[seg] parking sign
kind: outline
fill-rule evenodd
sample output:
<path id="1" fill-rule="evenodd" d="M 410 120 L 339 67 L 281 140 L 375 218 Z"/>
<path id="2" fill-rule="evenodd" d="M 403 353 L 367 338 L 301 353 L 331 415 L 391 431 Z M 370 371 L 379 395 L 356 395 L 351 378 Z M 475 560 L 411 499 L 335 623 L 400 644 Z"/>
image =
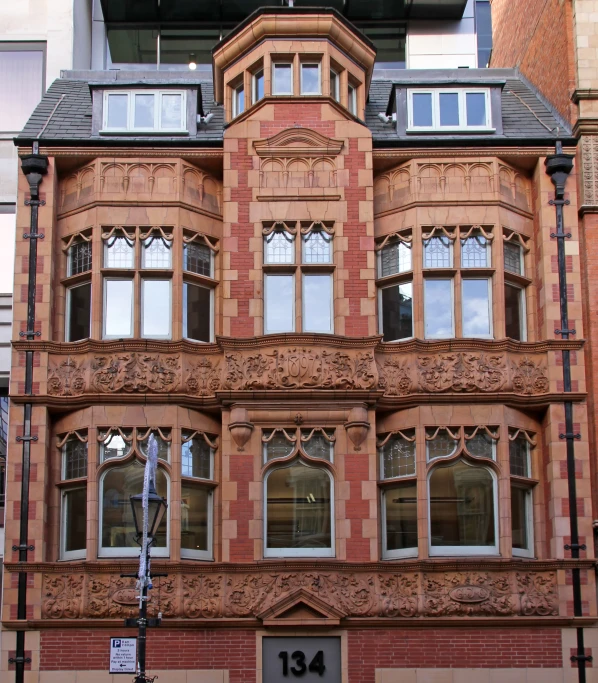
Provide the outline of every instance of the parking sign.
<path id="1" fill-rule="evenodd" d="M 110 640 L 110 663 L 109 674 L 125 674 L 136 673 L 137 661 L 137 638 L 115 638 L 113 636 Z"/>

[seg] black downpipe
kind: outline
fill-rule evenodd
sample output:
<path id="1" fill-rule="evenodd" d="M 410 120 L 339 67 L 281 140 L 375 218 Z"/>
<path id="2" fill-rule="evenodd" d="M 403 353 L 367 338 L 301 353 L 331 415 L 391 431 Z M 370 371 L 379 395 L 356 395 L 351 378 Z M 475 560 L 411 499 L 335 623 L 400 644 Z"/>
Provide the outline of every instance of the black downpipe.
<path id="1" fill-rule="evenodd" d="M 37 241 L 45 236 L 38 232 L 38 219 L 39 207 L 45 205 L 45 201 L 39 199 L 39 187 L 43 177 L 47 173 L 48 157 L 39 154 L 39 143 L 33 142 L 32 154 L 22 158 L 22 171 L 26 176 L 30 189 L 30 199 L 25 201 L 25 205 L 31 207 L 30 232 L 23 235 L 23 239 L 29 239 L 28 293 L 27 300 L 27 328 L 25 332 L 21 331 L 19 335 L 30 341 L 42 334 L 35 330 L 35 305 L 37 258 Z M 20 511 L 20 526 L 19 545 L 11 547 L 13 551 L 18 551 L 19 563 L 28 563 L 28 551 L 33 551 L 34 547 L 28 544 L 28 523 L 31 441 L 37 441 L 37 436 L 31 435 L 32 411 L 32 403 L 24 403 L 23 436 L 17 436 L 16 441 L 22 443 L 22 477 Z M 9 659 L 9 663 L 15 663 L 15 683 L 24 683 L 25 665 L 32 660 L 25 657 L 25 631 L 21 629 L 16 631 L 16 656 Z M 27 594 L 27 572 L 25 566 L 18 574 L 17 620 L 26 620 Z M 29 396 L 33 395 L 33 351 L 26 351 L 25 364 L 25 394 Z"/>
<path id="2" fill-rule="evenodd" d="M 569 175 L 573 167 L 573 155 L 563 154 L 561 141 L 556 141 L 556 154 L 545 158 L 546 171 L 555 187 L 555 198 L 548 203 L 555 206 L 557 231 L 551 235 L 557 242 L 561 329 L 554 331 L 565 339 L 576 332 L 573 328 L 569 330 L 565 251 L 564 240 L 571 238 L 571 234 L 564 231 L 563 206 L 571 203 L 565 197 L 565 186 Z M 574 441 L 582 436 L 573 432 L 573 404 L 571 400 L 564 400 L 565 422 L 565 434 L 559 434 L 559 438 L 566 440 L 566 453 L 569 505 L 570 529 L 571 544 L 565 546 L 565 550 L 570 550 L 572 559 L 579 559 L 581 550 L 586 550 L 586 545 L 579 545 Z M 593 658 L 585 655 L 583 627 L 577 627 L 577 653 L 571 657 L 571 661 L 577 662 L 579 683 L 586 683 L 586 663 Z M 581 577 L 579 568 L 572 568 L 573 609 L 575 617 L 582 617 Z M 571 375 L 570 350 L 562 350 L 564 393 L 571 393 Z"/>

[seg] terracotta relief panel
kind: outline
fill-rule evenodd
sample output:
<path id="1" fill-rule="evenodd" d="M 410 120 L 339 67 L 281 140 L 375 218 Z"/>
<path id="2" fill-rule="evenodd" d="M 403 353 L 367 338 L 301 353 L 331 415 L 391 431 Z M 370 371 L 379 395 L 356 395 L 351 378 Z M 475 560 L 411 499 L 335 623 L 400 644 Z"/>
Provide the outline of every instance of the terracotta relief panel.
<path id="1" fill-rule="evenodd" d="M 283 573 L 276 571 L 179 573 L 155 580 L 148 607 L 150 616 L 162 612 L 164 618 L 193 619 L 217 619 L 222 618 L 253 619 L 300 590 L 349 617 L 358 618 L 427 618 L 471 616 L 492 617 L 553 617 L 559 615 L 559 601 L 556 571 L 413 571 L 377 571 L 373 569 L 358 571 L 330 569 L 300 571 L 291 568 Z M 57 566 L 56 571 L 43 574 L 42 619 L 123 618 L 136 615 L 139 609 L 134 580 L 98 571 L 63 573 Z"/>

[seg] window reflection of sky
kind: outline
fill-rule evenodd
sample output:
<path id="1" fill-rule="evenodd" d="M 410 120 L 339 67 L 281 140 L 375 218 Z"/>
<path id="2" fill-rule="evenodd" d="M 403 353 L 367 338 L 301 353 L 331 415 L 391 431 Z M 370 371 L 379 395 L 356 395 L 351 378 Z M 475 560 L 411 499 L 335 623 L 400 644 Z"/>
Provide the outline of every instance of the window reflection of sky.
<path id="1" fill-rule="evenodd" d="M 442 280 L 425 280 L 425 336 L 428 338 L 445 338 L 453 336 L 452 298 L 452 294 L 451 290 L 452 284 L 450 280 Z"/>

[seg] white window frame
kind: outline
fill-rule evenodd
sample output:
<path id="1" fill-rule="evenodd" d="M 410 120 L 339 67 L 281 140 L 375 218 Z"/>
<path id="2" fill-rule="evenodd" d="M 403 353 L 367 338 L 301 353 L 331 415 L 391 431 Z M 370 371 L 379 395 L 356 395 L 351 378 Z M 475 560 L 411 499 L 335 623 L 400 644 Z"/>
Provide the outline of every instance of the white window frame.
<path id="1" fill-rule="evenodd" d="M 131 265 L 127 266 L 118 266 L 108 265 L 109 257 L 109 249 L 116 243 L 112 241 L 112 245 L 108 245 L 110 240 L 103 240 L 103 262 L 102 267 L 111 270 L 127 270 L 135 268 L 136 246 L 136 242 L 135 238 L 131 239 L 129 235 L 125 233 L 115 235 L 115 239 L 126 239 L 128 245 L 131 251 L 132 256 Z"/>
<path id="2" fill-rule="evenodd" d="M 296 236 L 289 233 L 283 230 L 279 230 L 273 232 L 263 238 L 263 257 L 265 265 L 271 265 L 288 266 L 295 265 L 296 261 Z M 277 261 L 275 260 L 270 260 L 268 254 L 268 238 L 277 233 L 278 232 L 283 234 L 283 239 L 287 240 L 292 247 L 291 254 L 292 260 L 288 262 Z"/>
<path id="3" fill-rule="evenodd" d="M 401 285 L 410 284 L 412 285 L 412 294 L 413 292 L 413 279 L 406 281 L 396 282 L 392 284 L 389 284 L 383 287 L 378 287 L 378 308 L 379 312 L 378 319 L 378 333 L 384 335 L 383 322 L 383 309 L 382 290 L 394 287 L 400 287 Z M 413 296 L 412 298 L 412 334 L 407 337 L 403 337 L 398 339 L 385 341 L 384 343 L 392 343 L 406 341 L 414 338 L 414 315 Z M 410 272 L 409 270 L 404 272 Z"/>
<path id="4" fill-rule="evenodd" d="M 65 341 L 68 341 L 70 336 L 70 323 L 71 301 L 71 291 L 76 288 L 84 286 L 89 286 L 90 290 L 89 323 L 89 336 L 83 339 L 91 338 L 92 309 L 93 302 L 92 289 L 92 285 L 91 281 L 87 281 L 66 288 L 65 335 Z M 70 341 L 67 343 L 76 343 Z"/>
<path id="5" fill-rule="evenodd" d="M 264 334 L 283 334 L 295 332 L 296 324 L 295 302 L 296 298 L 296 278 L 295 274 L 283 273 L 264 273 Z M 268 303 L 266 279 L 270 277 L 291 277 L 292 281 L 291 310 L 292 328 L 291 330 L 284 332 L 278 330 L 272 331 L 267 329 L 267 319 L 268 321 L 267 311 Z"/>
<path id="6" fill-rule="evenodd" d="M 335 323 L 334 316 L 334 279 L 332 273 L 302 273 L 302 290 L 301 294 L 302 312 L 302 332 L 311 332 L 315 334 L 334 334 L 334 327 Z M 306 325 L 306 308 L 305 285 L 305 277 L 312 277 L 329 278 L 330 284 L 330 329 L 326 331 L 318 330 L 319 331 L 309 330 Z"/>
<path id="7" fill-rule="evenodd" d="M 299 445 L 298 443 L 292 444 L 294 443 L 289 442 L 290 452 L 288 455 L 268 458 L 268 446 L 270 442 L 266 442 L 262 441 L 262 464 L 265 465 L 270 462 L 282 459 L 283 458 L 287 458 L 293 454 L 297 449 Z M 268 439 L 276 429 L 274 428 L 272 429 L 262 430 L 262 435 L 265 432 L 269 432 Z M 300 434 L 299 437 L 300 440 Z"/>
<path id="8" fill-rule="evenodd" d="M 491 132 L 495 130 L 492 126 L 491 103 L 490 92 L 489 88 L 434 88 L 432 89 L 411 89 L 407 90 L 408 98 L 408 125 L 407 132 L 425 131 L 456 132 L 470 131 Z M 478 126 L 467 125 L 466 102 L 466 97 L 468 93 L 485 94 L 485 104 L 486 120 L 484 125 Z M 413 119 L 413 94 L 432 94 L 432 126 L 416 126 Z M 440 94 L 454 94 L 458 94 L 459 126 L 440 126 Z"/>
<path id="9" fill-rule="evenodd" d="M 98 486 L 98 558 L 111 557 L 138 557 L 139 553 L 139 548 L 134 547 L 128 548 L 106 548 L 102 546 L 103 508 L 103 488 L 105 476 L 114 468 L 108 467 L 102 473 L 99 479 Z M 171 480 L 169 474 L 165 468 L 160 468 L 166 477 L 167 491 L 166 499 L 167 501 L 167 508 L 165 513 L 166 523 L 166 547 L 151 546 L 151 557 L 164 557 L 168 558 L 170 554 L 170 543 L 171 523 L 169 511 L 171 499 Z M 115 467 L 122 467 L 122 465 L 118 465 Z"/>
<path id="10" fill-rule="evenodd" d="M 125 278 L 121 277 L 104 277 L 103 282 L 102 330 L 102 339 L 110 339 L 133 338 L 135 335 L 135 283 L 133 277 L 129 277 Z M 107 311 L 107 283 L 110 281 L 126 281 L 131 282 L 132 286 L 131 297 L 131 316 L 130 320 L 131 330 L 131 334 L 124 337 L 120 335 L 109 335 L 106 333 Z"/>
<path id="11" fill-rule="evenodd" d="M 263 67 L 252 74 L 252 104 L 254 104 L 261 100 L 265 95 L 265 73 Z M 260 73 L 263 80 L 264 86 L 263 84 L 264 94 L 260 97 L 258 97 L 257 83 Z"/>
<path id="12" fill-rule="evenodd" d="M 321 62 L 313 61 L 306 61 L 304 62 L 300 62 L 300 94 L 306 96 L 317 96 L 322 94 L 321 71 Z M 318 71 L 318 88 L 317 92 L 304 92 L 303 75 L 303 67 L 317 67 Z"/>
<path id="13" fill-rule="evenodd" d="M 386 245 L 376 253 L 378 273 L 378 278 L 389 278 L 399 274 L 407 273 L 413 271 L 413 254 L 412 247 L 406 243 L 400 240 L 398 240 L 400 244 L 404 248 L 408 250 L 410 257 L 410 267 L 406 270 L 402 270 L 400 269 L 394 273 L 387 275 L 382 275 L 382 257 L 384 250 L 392 247 L 396 244 L 395 242 Z M 399 246 L 399 250 L 402 248 Z M 400 258 L 399 261 L 400 264 Z"/>
<path id="14" fill-rule="evenodd" d="M 60 559 L 66 561 L 86 558 L 86 548 L 78 550 L 67 551 L 65 550 L 66 542 L 66 524 L 67 520 L 66 501 L 68 493 L 78 490 L 83 490 L 87 491 L 87 485 L 64 488 L 61 492 L 61 510 L 60 533 Z M 88 520 L 87 517 L 87 508 L 86 511 L 86 525 Z"/>
<path id="15" fill-rule="evenodd" d="M 394 477 L 386 477 L 385 475 L 384 456 L 381 447 L 377 447 L 378 458 L 379 456 L 380 479 L 384 481 L 395 481 L 399 482 L 404 479 L 415 478 L 417 475 L 417 444 L 415 445 L 414 464 L 414 470 L 413 474 L 405 475 L 401 475 Z M 393 438 L 393 436 L 398 436 L 402 438 L 401 434 L 392 434 L 389 440 Z M 415 435 L 414 428 L 408 428 L 403 431 L 413 430 Z"/>
<path id="16" fill-rule="evenodd" d="M 488 339 L 494 339 L 493 326 L 493 316 L 492 293 L 492 278 L 474 277 L 461 277 L 461 320 L 462 336 L 463 338 Z M 463 313 L 463 306 L 464 298 L 463 291 L 464 281 L 479 280 L 486 281 L 488 289 L 488 309 L 489 331 L 489 335 L 484 335 L 466 336 L 463 330 L 464 326 Z"/>
<path id="17" fill-rule="evenodd" d="M 526 549 L 514 548 L 512 545 L 512 555 L 518 557 L 535 557 L 534 547 L 535 548 L 534 536 L 533 532 L 534 528 L 533 521 L 533 487 L 522 485 L 511 481 L 511 488 L 517 488 L 525 491 L 525 521 L 527 530 L 528 546 L 530 546 Z M 512 535 L 512 521 L 511 523 L 511 537 Z M 528 458 L 529 456 L 529 443 L 528 445 Z"/>
<path id="18" fill-rule="evenodd" d="M 424 315 L 424 339 L 450 339 L 455 337 L 455 316 L 454 293 L 454 278 L 427 278 L 423 277 L 423 293 Z M 426 281 L 439 280 L 450 281 L 451 285 L 450 289 L 451 297 L 450 306 L 452 321 L 452 325 L 451 334 L 448 336 L 428 336 L 426 333 L 426 321 L 427 317 L 426 312 Z"/>
<path id="19" fill-rule="evenodd" d="M 186 90 L 171 90 L 136 89 L 132 90 L 105 90 L 103 98 L 103 127 L 100 133 L 141 133 L 145 132 L 160 133 L 187 133 L 186 98 Z M 164 95 L 181 95 L 181 124 L 179 128 L 167 128 L 161 126 L 162 99 Z M 134 127 L 135 103 L 135 95 L 147 95 L 151 94 L 155 96 L 154 105 L 154 127 Z M 127 127 L 108 127 L 109 95 L 127 95 Z"/>
<path id="20" fill-rule="evenodd" d="M 331 548 L 267 548 L 267 482 L 270 475 L 275 471 L 289 466 L 288 462 L 283 463 L 279 466 L 270 468 L 263 479 L 263 536 L 264 558 L 307 557 L 336 557 L 335 547 L 336 543 L 335 528 L 335 499 L 334 478 L 329 470 L 324 466 L 319 466 L 308 463 L 302 460 L 303 465 L 324 471 L 330 479 L 330 515 L 331 527 L 330 531 L 331 539 Z"/>
<path id="21" fill-rule="evenodd" d="M 461 446 L 461 442 L 459 438 L 454 439 L 455 443 L 455 447 L 453 451 L 446 455 L 442 456 L 430 457 L 430 453 L 429 446 L 433 441 L 433 439 L 429 440 L 425 437 L 425 445 L 426 463 L 431 464 L 429 463 L 439 462 L 452 457 L 458 452 Z M 427 438 L 426 431 L 428 429 L 434 429 L 434 427 L 426 427 L 423 432 Z M 454 430 L 454 428 L 449 427 L 449 429 Z"/>
<path id="22" fill-rule="evenodd" d="M 381 492 L 381 508 L 382 536 L 382 555 L 383 559 L 397 559 L 414 557 L 418 557 L 418 546 L 410 548 L 392 550 L 388 550 L 387 545 L 387 539 L 386 496 L 389 491 L 394 487 L 389 486 L 384 488 Z M 400 487 L 404 483 L 402 478 L 396 478 L 397 485 L 394 488 Z M 415 479 L 413 481 L 417 492 L 417 485 Z M 416 510 L 417 508 L 417 494 L 416 495 Z M 418 544 L 419 546 L 419 533 L 418 535 Z"/>
<path id="23" fill-rule="evenodd" d="M 72 272 L 72 263 L 71 259 L 72 251 L 75 247 L 87 242 L 79 238 L 79 240 L 74 242 L 67 250 L 67 277 L 71 277 L 74 275 Z M 93 263 L 89 269 L 75 274 L 77 275 L 83 275 L 86 273 L 91 273 L 93 269 Z"/>
<path id="24" fill-rule="evenodd" d="M 489 556 L 500 556 L 499 541 L 499 524 L 498 489 L 496 473 L 489 467 L 481 465 L 470 465 L 466 463 L 467 465 L 484 469 L 490 473 L 492 479 L 493 487 L 494 525 L 494 535 L 495 541 L 494 546 L 432 546 L 432 532 L 431 527 L 432 523 L 431 514 L 430 480 L 432 475 L 439 467 L 434 467 L 428 472 L 426 484 L 427 498 L 428 542 L 429 556 L 474 556 L 478 555 Z"/>
<path id="25" fill-rule="evenodd" d="M 330 95 L 336 102 L 340 103 L 340 73 L 335 69 L 331 67 L 330 70 L 330 74 L 335 74 L 335 86 L 333 90 L 332 85 L 332 79 L 329 79 L 330 87 Z"/>
<path id="26" fill-rule="evenodd" d="M 272 76 L 271 87 L 272 95 L 277 96 L 282 96 L 293 95 L 294 84 L 293 71 L 293 61 L 272 61 Z M 279 92 L 275 91 L 275 71 L 278 66 L 286 66 L 290 67 L 290 91 Z"/>
<path id="27" fill-rule="evenodd" d="M 208 550 L 187 549 L 182 547 L 182 534 L 181 537 L 181 545 L 180 550 L 181 558 L 204 560 L 214 560 L 213 549 L 213 513 L 214 489 L 208 489 L 204 486 L 198 485 L 196 482 L 206 481 L 196 477 L 186 477 L 181 479 L 181 501 L 182 499 L 182 488 L 184 484 L 189 487 L 202 488 L 207 491 L 208 497 L 208 508 L 207 521 L 208 527 L 207 540 Z M 211 467 L 213 467 L 213 452 L 211 448 Z M 182 533 L 182 522 L 181 524 L 181 535 Z"/>
<path id="28" fill-rule="evenodd" d="M 497 439 L 491 438 L 491 454 L 490 458 L 485 459 L 490 459 L 496 462 L 497 458 Z M 469 440 L 465 438 L 465 430 L 476 428 L 467 426 L 464 429 L 463 438 L 463 442 L 465 450 L 469 453 L 470 452 L 467 446 Z M 482 458 L 484 456 L 475 456 L 475 455 L 471 457 Z M 438 458 L 434 459 L 438 461 Z"/>
<path id="29" fill-rule="evenodd" d="M 358 87 L 349 82 L 347 92 L 347 108 L 349 112 L 355 116 L 357 116 L 357 88 Z"/>
<path id="30" fill-rule="evenodd" d="M 140 337 L 144 339 L 166 339 L 168 340 L 172 338 L 172 280 L 165 278 L 141 277 L 140 315 Z M 167 282 L 169 297 L 168 333 L 164 335 L 146 335 L 143 333 L 144 329 L 144 309 L 145 283 L 150 282 Z"/>
<path id="31" fill-rule="evenodd" d="M 191 341 L 202 344 L 203 343 L 213 343 L 214 339 L 214 289 L 195 282 L 191 282 L 187 280 L 183 280 L 183 338 L 188 339 Z M 208 341 L 199 340 L 187 335 L 187 313 L 185 309 L 186 297 L 186 287 L 190 285 L 209 290 L 210 294 L 210 301 L 209 305 L 210 309 L 209 314 L 209 326 L 210 332 Z M 193 271 L 185 271 L 189 273 Z"/>
<path id="32" fill-rule="evenodd" d="M 231 117 L 234 118 L 238 116 L 245 111 L 245 92 L 244 83 L 241 83 L 231 88 L 232 102 L 231 113 Z M 240 92 L 243 92 L 244 101 L 242 110 L 239 110 L 239 96 Z"/>
<path id="33" fill-rule="evenodd" d="M 521 341 L 523 342 L 527 341 L 527 327 L 526 304 L 526 288 L 514 283 L 507 279 L 505 279 L 504 284 L 519 290 L 519 300 L 521 324 Z M 505 333 L 506 335 L 506 328 Z"/>
<path id="34" fill-rule="evenodd" d="M 301 449 L 305 452 L 307 456 L 316 460 L 326 461 L 326 458 L 317 458 L 316 456 L 312 456 L 308 454 L 304 446 L 309 443 L 309 440 L 305 442 L 301 440 L 304 431 L 310 432 L 312 430 L 309 428 L 304 428 L 301 430 L 299 430 L 299 444 Z M 334 463 L 334 449 L 335 441 L 328 442 L 329 450 L 329 458 L 326 462 Z M 331 430 L 323 429 L 328 436 L 328 431 L 332 431 L 334 433 L 335 430 Z M 312 436 L 316 436 L 315 434 Z"/>

